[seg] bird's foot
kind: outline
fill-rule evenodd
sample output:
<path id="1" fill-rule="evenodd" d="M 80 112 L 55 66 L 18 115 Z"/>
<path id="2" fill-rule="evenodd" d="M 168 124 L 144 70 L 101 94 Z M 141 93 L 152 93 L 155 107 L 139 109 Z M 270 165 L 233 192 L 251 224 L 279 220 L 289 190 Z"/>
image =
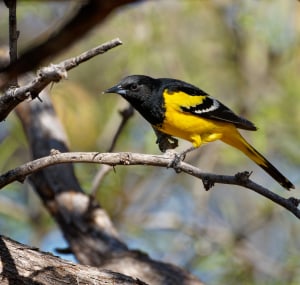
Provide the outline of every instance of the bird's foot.
<path id="1" fill-rule="evenodd" d="M 173 150 L 168 149 L 165 153 L 166 156 L 171 159 L 171 160 L 167 166 L 167 168 L 173 168 L 175 171 L 177 173 L 181 172 L 180 166 L 180 162 L 184 160 L 185 156 L 186 155 L 182 156 L 181 157 L 181 153 L 178 153 Z"/>
<path id="2" fill-rule="evenodd" d="M 181 162 L 184 161 L 185 158 L 187 153 L 195 149 L 194 147 L 178 153 L 173 150 L 168 149 L 165 153 L 167 157 L 172 158 L 171 162 L 169 163 L 167 167 L 169 168 L 173 168 L 177 174 L 181 172 L 180 165 Z"/>
<path id="3" fill-rule="evenodd" d="M 181 153 L 180 153 L 170 150 L 167 151 L 169 157 L 171 153 L 171 155 L 172 159 L 168 165 L 167 167 L 169 168 L 173 168 L 177 174 L 178 173 L 181 172 L 180 166 L 180 162 L 184 160 L 185 159 L 185 155 L 182 156 Z"/>
<path id="4" fill-rule="evenodd" d="M 181 152 L 176 152 L 172 149 L 168 149 L 165 153 L 165 156 L 172 159 L 168 165 L 167 164 L 167 168 L 173 168 L 177 174 L 181 172 L 180 164 L 185 158 L 187 153 L 196 149 L 195 147 L 191 147 Z"/>

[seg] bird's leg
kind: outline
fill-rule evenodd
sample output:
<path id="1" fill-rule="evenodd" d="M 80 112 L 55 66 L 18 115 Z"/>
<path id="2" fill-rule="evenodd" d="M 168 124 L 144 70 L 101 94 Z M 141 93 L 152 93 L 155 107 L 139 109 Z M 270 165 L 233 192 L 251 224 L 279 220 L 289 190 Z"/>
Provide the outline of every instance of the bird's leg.
<path id="1" fill-rule="evenodd" d="M 180 153 L 179 154 L 180 157 L 182 161 L 185 159 L 187 153 L 194 151 L 194 150 L 198 148 L 193 146 L 185 150 Z"/>

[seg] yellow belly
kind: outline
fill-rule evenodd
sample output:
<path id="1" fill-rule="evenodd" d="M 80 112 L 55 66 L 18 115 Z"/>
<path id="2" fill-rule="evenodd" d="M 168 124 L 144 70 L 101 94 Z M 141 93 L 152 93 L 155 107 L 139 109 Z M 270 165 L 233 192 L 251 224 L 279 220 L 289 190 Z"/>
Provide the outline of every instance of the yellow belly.
<path id="1" fill-rule="evenodd" d="M 187 104 L 192 106 L 195 104 L 199 104 L 199 96 L 189 96 L 182 92 L 170 93 L 166 92 L 164 93 L 165 107 L 166 109 L 164 123 L 159 127 L 155 127 L 159 130 L 170 135 L 184 139 L 191 142 L 194 147 L 199 147 L 201 144 L 214 141 L 222 138 L 222 134 L 229 128 L 235 127 L 230 124 L 204 118 L 191 114 L 187 112 L 183 112 L 180 107 Z M 196 102 L 187 102 L 193 100 Z"/>
<path id="2" fill-rule="evenodd" d="M 176 113 L 178 114 L 173 113 L 171 114 L 166 113 L 166 117 L 164 123 L 161 127 L 156 127 L 161 131 L 170 135 L 184 139 L 191 142 L 195 147 L 199 147 L 201 144 L 214 141 L 220 139 L 222 136 L 222 132 L 220 132 L 219 125 L 210 120 L 204 119 L 192 115 Z"/>

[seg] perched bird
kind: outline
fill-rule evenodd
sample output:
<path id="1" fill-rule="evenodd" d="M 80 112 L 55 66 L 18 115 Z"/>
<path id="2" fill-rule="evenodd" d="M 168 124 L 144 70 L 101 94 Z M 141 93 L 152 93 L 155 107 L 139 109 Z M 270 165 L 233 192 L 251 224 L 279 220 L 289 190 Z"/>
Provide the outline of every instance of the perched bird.
<path id="1" fill-rule="evenodd" d="M 106 90 L 105 93 L 117 93 L 127 100 L 155 129 L 165 134 L 181 138 L 191 142 L 194 148 L 198 148 L 204 143 L 212 142 L 216 140 L 220 140 L 240 150 L 241 151 L 263 169 L 281 185 L 288 190 L 296 187 L 265 158 L 252 146 L 243 138 L 238 129 L 243 129 L 251 131 L 257 130 L 254 124 L 232 112 L 229 108 L 197 87 L 183 81 L 169 78 L 159 78 L 155 79 L 144 75 L 131 75 L 123 79 L 116 85 Z"/>

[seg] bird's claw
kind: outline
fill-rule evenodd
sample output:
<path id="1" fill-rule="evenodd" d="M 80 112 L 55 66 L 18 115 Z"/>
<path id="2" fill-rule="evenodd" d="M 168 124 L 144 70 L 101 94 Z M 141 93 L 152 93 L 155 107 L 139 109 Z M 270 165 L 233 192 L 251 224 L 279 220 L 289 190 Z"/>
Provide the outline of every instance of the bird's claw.
<path id="1" fill-rule="evenodd" d="M 184 160 L 186 155 L 186 153 L 179 153 L 175 152 L 172 150 L 167 150 L 166 153 L 167 156 L 172 158 L 172 159 L 168 165 L 167 164 L 167 168 L 173 168 L 177 174 L 181 172 L 180 166 L 180 162 Z"/>

